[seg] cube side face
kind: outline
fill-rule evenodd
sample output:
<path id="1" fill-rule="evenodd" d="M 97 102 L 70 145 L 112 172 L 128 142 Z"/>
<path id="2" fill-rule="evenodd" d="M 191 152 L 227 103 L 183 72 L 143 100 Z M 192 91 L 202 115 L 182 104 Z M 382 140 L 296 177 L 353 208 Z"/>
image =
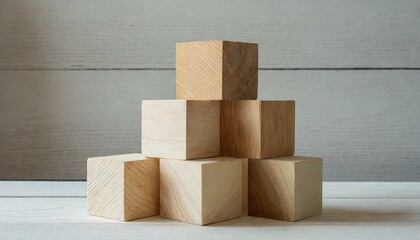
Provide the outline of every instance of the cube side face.
<path id="1" fill-rule="evenodd" d="M 201 42 L 196 42 L 176 43 L 176 99 L 199 100 L 222 100 L 222 83 L 223 49 L 223 41 L 205 41 Z"/>
<path id="2" fill-rule="evenodd" d="M 242 212 L 243 210 L 242 214 L 243 216 L 247 216 L 248 214 L 248 161 L 250 160 L 246 159 L 242 159 L 242 207 L 243 205 Z"/>
<path id="3" fill-rule="evenodd" d="M 161 217 L 193 224 L 202 225 L 202 178 L 201 165 L 197 164 L 191 164 L 192 161 L 184 161 L 172 159 L 161 159 L 160 166 L 160 213 Z"/>
<path id="4" fill-rule="evenodd" d="M 123 191 L 124 179 L 123 162 L 116 160 L 111 160 L 96 158 L 90 158 L 87 162 L 87 190 L 88 214 L 101 217 L 117 220 L 124 221 L 124 195 Z"/>
<path id="5" fill-rule="evenodd" d="M 258 89 L 258 44 L 251 43 L 223 41 L 223 100 L 253 100 L 257 99 Z"/>
<path id="6" fill-rule="evenodd" d="M 187 142 L 186 159 L 191 159 L 218 156 L 220 153 L 220 101 L 187 101 Z"/>
<path id="7" fill-rule="evenodd" d="M 124 217 L 126 221 L 147 217 L 154 216 L 159 214 L 159 159 L 146 159 L 144 160 L 124 162 L 124 167 Z"/>
<path id="8" fill-rule="evenodd" d="M 221 101 L 221 123 L 220 127 L 221 131 L 221 152 L 222 156 L 246 158 L 260 158 L 261 152 L 261 122 L 260 101 L 254 100 L 234 100 L 230 101 Z"/>
<path id="9" fill-rule="evenodd" d="M 295 146 L 295 101 L 261 101 L 261 154 L 260 158 L 270 158 L 275 157 L 290 156 L 294 154 Z"/>
<path id="10" fill-rule="evenodd" d="M 250 216 L 262 217 L 280 220 L 293 221 L 295 216 L 295 172 L 294 163 L 283 161 L 269 159 L 257 160 L 250 160 L 249 161 L 248 197 L 248 212 Z"/>
<path id="11" fill-rule="evenodd" d="M 305 161 L 300 162 L 296 163 L 296 212 L 295 221 L 321 214 L 322 212 L 322 158 L 309 158 Z"/>
<path id="12" fill-rule="evenodd" d="M 202 196 L 203 200 L 202 207 L 202 225 L 204 225 L 231 219 L 242 216 L 242 211 L 243 207 L 242 202 L 242 159 L 229 160 L 227 159 L 223 159 L 217 162 L 202 165 L 203 178 L 202 191 Z"/>
<path id="13" fill-rule="evenodd" d="M 187 114 L 187 104 L 185 100 L 148 100 L 142 102 L 142 152 L 146 157 L 163 158 L 171 158 L 186 159 L 186 150 Z"/>

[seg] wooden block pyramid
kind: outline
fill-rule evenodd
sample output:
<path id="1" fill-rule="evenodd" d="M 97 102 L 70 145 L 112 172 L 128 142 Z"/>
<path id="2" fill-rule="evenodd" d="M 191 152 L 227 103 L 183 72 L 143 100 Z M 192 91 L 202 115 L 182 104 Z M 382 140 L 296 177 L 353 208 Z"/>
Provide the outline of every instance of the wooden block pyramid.
<path id="1" fill-rule="evenodd" d="M 320 214 L 322 210 L 322 159 L 315 157 L 293 156 L 295 151 L 295 101 L 269 101 L 257 100 L 258 82 L 258 44 L 227 41 L 204 41 L 176 43 L 176 100 L 146 100 L 142 102 L 142 154 L 131 154 L 92 158 L 88 159 L 88 214 L 123 221 L 158 215 L 168 219 L 199 225 L 204 225 L 227 220 L 247 215 L 289 221 L 296 221 Z"/>

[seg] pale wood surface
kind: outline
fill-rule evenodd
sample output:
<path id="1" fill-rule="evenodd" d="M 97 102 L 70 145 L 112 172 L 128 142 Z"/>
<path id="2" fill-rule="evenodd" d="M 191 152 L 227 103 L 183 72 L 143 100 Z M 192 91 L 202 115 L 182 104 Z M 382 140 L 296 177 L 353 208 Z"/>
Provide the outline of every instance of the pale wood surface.
<path id="1" fill-rule="evenodd" d="M 160 167 L 161 171 L 160 190 L 161 190 L 160 199 L 160 217 L 200 225 L 205 225 L 230 219 L 236 218 L 241 216 L 243 211 L 242 194 L 243 185 L 242 178 L 243 172 L 242 165 L 243 159 L 218 157 L 196 160 L 185 161 L 173 159 L 161 159 Z"/>
<path id="2" fill-rule="evenodd" d="M 249 160 L 249 186 L 248 190 L 249 194 L 249 215 L 252 216 L 269 218 L 288 221 L 296 221 L 313 216 L 318 215 L 322 212 L 322 159 L 314 157 L 291 156 L 287 157 L 265 159 Z"/>
<path id="3" fill-rule="evenodd" d="M 120 154 L 130 152 L 140 152 L 141 99 L 175 99 L 175 71 L 1 71 L 0 79 L 0 179 L 86 179 L 86 161 L 87 157 Z M 419 162 L 420 148 L 418 137 L 420 133 L 419 117 L 420 113 L 420 84 L 418 71 L 259 71 L 259 98 L 264 99 L 296 99 L 296 154 L 321 156 L 324 160 L 324 180 L 419 181 L 420 166 Z"/>
<path id="4" fill-rule="evenodd" d="M 199 100 L 221 100 L 256 99 L 258 90 L 258 45 L 254 43 L 247 43 L 218 40 L 212 41 L 176 43 L 176 99 Z"/>
<path id="5" fill-rule="evenodd" d="M 248 161 L 250 160 L 246 159 L 243 159 L 242 162 L 242 193 L 243 215 L 248 215 Z"/>
<path id="6" fill-rule="evenodd" d="M 328 0 L 322 2 L 301 0 L 267 1 L 262 2 L 249 0 L 224 1 L 220 0 L 202 3 L 193 0 L 173 1 L 146 1 L 128 0 L 123 2 L 115 0 L 68 1 L 62 0 L 53 1 L 39 0 L 1 0 L 0 5 L 0 69 L 33 68 L 55 69 L 114 68 L 175 68 L 175 42 L 217 39 L 228 39 L 254 42 L 258 42 L 260 47 L 260 68 L 278 68 L 391 67 L 420 67 L 420 18 L 418 12 L 420 4 L 418 0 L 406 0 L 398 3 L 393 0 L 370 0 L 366 1 Z"/>
<path id="7" fill-rule="evenodd" d="M 220 147 L 221 155 L 232 157 L 241 157 L 255 159 L 286 156 L 293 155 L 295 150 L 295 101 L 271 101 L 249 100 L 234 100 L 232 101 L 222 101 L 220 106 L 221 110 L 220 131 L 221 145 Z"/>
<path id="8" fill-rule="evenodd" d="M 154 159 L 146 158 L 143 154 L 129 154 L 88 158 L 87 163 L 87 212 L 91 215 L 122 221 L 126 221 L 158 215 L 159 213 L 159 159 Z"/>
<path id="9" fill-rule="evenodd" d="M 178 100 L 147 100 L 142 102 L 142 121 L 141 125 L 142 131 L 142 153 L 148 157 L 164 158 L 189 159 L 201 158 L 218 156 L 220 152 L 220 136 L 219 132 L 220 126 L 220 101 L 200 101 Z"/>
<path id="10" fill-rule="evenodd" d="M 346 199 L 350 198 L 369 199 L 401 199 L 415 199 L 420 198 L 420 184 L 413 182 L 334 182 L 323 182 L 323 199 Z M 86 186 L 86 181 L 0 181 L 0 196 L 2 197 L 15 198 L 13 197 L 22 198 L 28 197 L 37 198 L 53 197 L 64 198 L 68 197 L 75 198 L 85 198 L 87 189 Z"/>
<path id="11" fill-rule="evenodd" d="M 420 238 L 419 228 L 420 224 L 420 183 L 398 183 L 360 182 L 356 183 L 348 182 L 324 182 L 324 213 L 319 216 L 293 223 L 253 217 L 243 217 L 203 227 L 182 223 L 155 217 L 124 223 L 90 216 L 86 214 L 86 199 L 77 197 L 86 190 L 85 183 L 79 182 L 0 182 L 0 231 L 5 239 L 105 239 L 222 239 L 271 239 L 283 238 L 292 239 L 313 239 L 315 235 L 319 238 L 332 240 L 341 239 L 415 239 Z M 75 197 L 71 196 L 62 197 L 57 188 L 62 189 L 67 189 L 69 193 L 76 193 Z M 36 197 L 40 195 L 51 196 L 42 198 Z M 10 194 L 21 197 L 10 198 Z"/>

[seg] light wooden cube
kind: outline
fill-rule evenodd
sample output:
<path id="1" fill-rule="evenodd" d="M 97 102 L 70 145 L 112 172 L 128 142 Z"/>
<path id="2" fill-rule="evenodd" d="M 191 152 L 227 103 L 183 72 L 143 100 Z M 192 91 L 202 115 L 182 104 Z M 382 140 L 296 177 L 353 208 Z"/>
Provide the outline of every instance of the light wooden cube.
<path id="1" fill-rule="evenodd" d="M 88 214 L 101 217 L 122 221 L 126 221 L 153 216 L 159 214 L 159 159 L 146 158 L 141 154 L 127 154 L 121 155 L 89 158 L 87 161 L 87 192 Z"/>
<path id="2" fill-rule="evenodd" d="M 179 100 L 144 100 L 142 104 L 142 153 L 148 157 L 164 158 L 187 159 L 191 159 L 218 156 L 220 152 L 220 101 L 201 101 Z"/>
<path id="3" fill-rule="evenodd" d="M 238 100 L 234 101 L 221 101 L 221 155 L 224 156 L 249 158 L 256 159 L 285 156 L 293 155 L 295 146 L 295 101 L 270 101 L 248 100 Z"/>
<path id="4" fill-rule="evenodd" d="M 204 225 L 231 219 L 242 216 L 242 200 L 242 161 L 245 159 L 238 159 L 218 157 L 216 158 L 211 158 L 187 161 L 171 159 L 162 159 L 160 167 L 161 174 L 160 183 L 160 215 L 165 218 L 200 225 Z"/>
<path id="5" fill-rule="evenodd" d="M 218 41 L 186 42 L 176 44 L 176 99 L 201 100 L 224 100 L 247 99 L 256 99 L 258 90 L 258 45 L 254 43 L 237 42 L 217 40 Z"/>
<path id="6" fill-rule="evenodd" d="M 259 217 L 290 221 L 297 221 L 309 217 L 321 214 L 322 210 L 322 158 L 312 157 L 289 156 L 285 157 L 271 159 L 249 160 L 249 215 Z"/>

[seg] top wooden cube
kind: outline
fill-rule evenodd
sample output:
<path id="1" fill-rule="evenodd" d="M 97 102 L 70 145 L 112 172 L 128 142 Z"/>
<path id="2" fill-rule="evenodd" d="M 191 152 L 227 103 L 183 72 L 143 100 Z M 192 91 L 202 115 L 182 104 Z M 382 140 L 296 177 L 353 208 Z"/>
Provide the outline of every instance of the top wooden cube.
<path id="1" fill-rule="evenodd" d="M 258 81 L 258 45 L 255 43 L 236 42 L 219 40 L 215 41 L 189 42 L 176 44 L 176 99 L 199 100 L 252 100 L 257 99 Z"/>

